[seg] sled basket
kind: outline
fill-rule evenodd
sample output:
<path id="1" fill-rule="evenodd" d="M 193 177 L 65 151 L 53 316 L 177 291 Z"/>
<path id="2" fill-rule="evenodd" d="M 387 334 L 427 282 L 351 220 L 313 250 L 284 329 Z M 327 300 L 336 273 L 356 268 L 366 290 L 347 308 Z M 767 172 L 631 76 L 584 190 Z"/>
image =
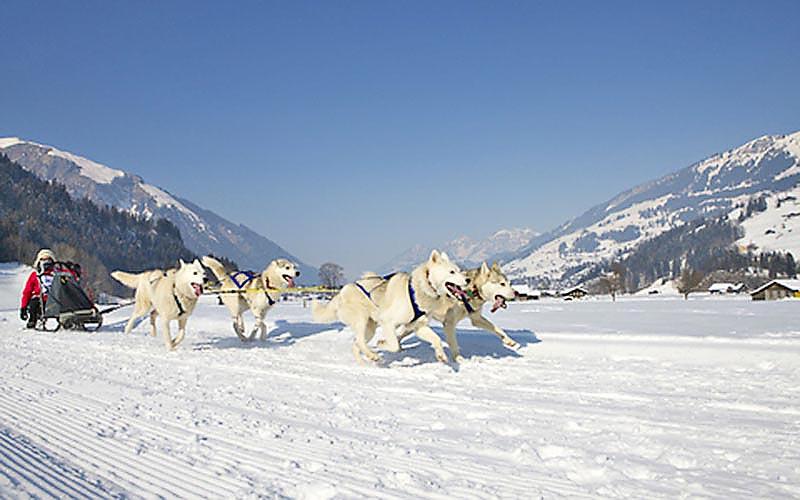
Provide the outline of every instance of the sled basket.
<path id="1" fill-rule="evenodd" d="M 60 328 L 89 330 L 91 325 L 94 331 L 102 325 L 102 317 L 90 298 L 81 286 L 79 280 L 69 266 L 61 263 L 57 263 L 53 275 L 53 281 L 44 310 L 43 318 L 45 323 L 51 318 L 57 319 L 57 325 L 56 330 Z"/>

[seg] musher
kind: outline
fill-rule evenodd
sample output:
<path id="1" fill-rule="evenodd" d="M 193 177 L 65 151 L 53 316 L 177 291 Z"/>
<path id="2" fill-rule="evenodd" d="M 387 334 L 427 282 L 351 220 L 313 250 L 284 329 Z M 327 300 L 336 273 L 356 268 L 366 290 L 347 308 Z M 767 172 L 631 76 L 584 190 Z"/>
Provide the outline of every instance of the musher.
<path id="1" fill-rule="evenodd" d="M 20 313 L 20 317 L 23 321 L 27 320 L 26 328 L 35 328 L 38 319 L 42 316 L 49 291 L 53 281 L 53 273 L 56 260 L 54 253 L 48 249 L 41 249 L 37 254 L 34 263 L 34 271 L 32 271 L 23 289 L 22 294 Z"/>

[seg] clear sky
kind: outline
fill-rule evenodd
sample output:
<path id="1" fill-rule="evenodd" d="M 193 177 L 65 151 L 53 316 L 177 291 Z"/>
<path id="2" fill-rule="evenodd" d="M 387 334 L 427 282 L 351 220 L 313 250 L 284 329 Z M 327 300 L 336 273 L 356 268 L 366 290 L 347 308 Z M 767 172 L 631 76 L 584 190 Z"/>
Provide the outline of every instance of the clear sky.
<path id="1" fill-rule="evenodd" d="M 350 274 L 377 267 L 415 243 L 438 244 L 460 236 L 484 237 L 501 228 L 523 227 L 547 231 L 621 191 L 760 136 L 800 131 L 800 1 L 589 1 L 478 1 L 370 1 L 199 2 L 6 1 L 0 9 L 0 136 L 15 136 L 56 146 L 131 173 L 262 233 L 312 265 L 337 261 Z"/>

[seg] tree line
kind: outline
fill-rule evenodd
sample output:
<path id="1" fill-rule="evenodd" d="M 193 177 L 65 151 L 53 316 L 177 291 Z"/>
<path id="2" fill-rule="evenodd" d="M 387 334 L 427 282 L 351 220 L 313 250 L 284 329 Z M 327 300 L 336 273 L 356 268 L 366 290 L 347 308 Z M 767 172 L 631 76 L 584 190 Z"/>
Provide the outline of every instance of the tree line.
<path id="1" fill-rule="evenodd" d="M 76 200 L 71 198 L 64 186 L 54 181 L 44 181 L 27 171 L 4 155 L 0 154 L 0 262 L 16 261 L 30 264 L 39 248 L 52 248 L 59 260 L 79 262 L 86 272 L 89 286 L 93 292 L 130 293 L 127 289 L 109 277 L 109 271 L 119 269 L 134 272 L 155 268 L 174 267 L 180 257 L 186 260 L 196 257 L 184 245 L 179 229 L 172 223 L 163 219 L 153 220 L 133 215 L 109 206 L 99 207 L 87 198 Z"/>
<path id="2" fill-rule="evenodd" d="M 618 284 L 615 288 L 633 292 L 648 286 L 660 278 L 677 279 L 687 291 L 699 285 L 705 277 L 715 273 L 723 273 L 740 281 L 750 281 L 754 278 L 795 278 L 799 272 L 798 265 L 792 253 L 774 251 L 756 252 L 752 249 L 741 249 L 734 243 L 745 234 L 740 225 L 724 216 L 716 219 L 698 219 L 667 231 L 656 237 L 641 244 L 627 257 L 614 262 L 597 265 L 586 273 L 587 279 L 599 279 L 603 288 L 609 288 L 609 276 L 613 276 Z M 760 211 L 762 198 L 749 205 L 749 210 Z"/>

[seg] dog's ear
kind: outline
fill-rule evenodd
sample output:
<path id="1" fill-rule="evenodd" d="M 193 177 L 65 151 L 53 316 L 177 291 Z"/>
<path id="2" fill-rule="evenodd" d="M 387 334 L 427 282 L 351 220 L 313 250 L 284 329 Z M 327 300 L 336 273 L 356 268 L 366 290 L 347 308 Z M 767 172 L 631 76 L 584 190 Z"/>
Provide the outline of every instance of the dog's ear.
<path id="1" fill-rule="evenodd" d="M 182 258 L 179 258 L 179 268 L 181 268 L 185 267 L 186 263 L 184 262 Z"/>
<path id="2" fill-rule="evenodd" d="M 449 257 L 445 252 L 441 252 L 440 257 L 441 255 L 442 260 L 446 262 L 450 262 L 450 258 Z"/>
<path id="3" fill-rule="evenodd" d="M 500 272 L 500 267 L 497 261 L 494 261 L 491 268 L 492 270 Z"/>
<path id="4" fill-rule="evenodd" d="M 437 263 L 440 259 L 440 254 L 435 248 L 431 253 L 429 258 L 429 262 L 433 263 Z"/>
<path id="5" fill-rule="evenodd" d="M 489 273 L 489 269 L 486 263 L 487 262 L 483 262 L 480 269 L 480 274 L 484 275 L 488 275 Z"/>

